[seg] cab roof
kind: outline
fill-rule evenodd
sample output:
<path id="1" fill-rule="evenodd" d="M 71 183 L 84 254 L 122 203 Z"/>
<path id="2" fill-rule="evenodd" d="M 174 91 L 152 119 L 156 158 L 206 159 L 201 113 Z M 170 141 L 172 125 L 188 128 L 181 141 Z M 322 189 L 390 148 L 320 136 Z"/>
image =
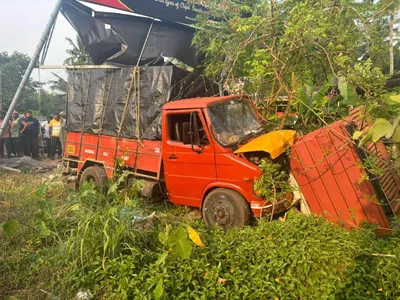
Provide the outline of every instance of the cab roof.
<path id="1" fill-rule="evenodd" d="M 179 100 L 174 101 L 167 103 L 163 106 L 163 110 L 171 110 L 186 109 L 201 108 L 205 108 L 212 104 L 230 99 L 236 98 L 241 99 L 246 98 L 244 99 L 249 99 L 249 96 L 240 94 L 238 95 L 233 95 L 218 97 L 212 97 L 194 98 Z"/>

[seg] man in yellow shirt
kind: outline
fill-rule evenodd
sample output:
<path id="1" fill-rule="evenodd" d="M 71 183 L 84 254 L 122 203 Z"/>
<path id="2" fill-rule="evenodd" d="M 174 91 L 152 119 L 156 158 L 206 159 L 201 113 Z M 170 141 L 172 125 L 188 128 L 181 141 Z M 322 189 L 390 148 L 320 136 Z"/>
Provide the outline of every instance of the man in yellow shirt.
<path id="1" fill-rule="evenodd" d="M 50 122 L 49 124 L 49 128 L 51 140 L 51 147 L 50 160 L 54 160 L 56 152 L 57 149 L 57 154 L 58 152 L 58 157 L 61 158 L 62 153 L 62 149 L 60 139 L 60 134 L 62 123 L 63 120 L 60 117 L 59 113 L 54 113 L 53 118 Z"/>

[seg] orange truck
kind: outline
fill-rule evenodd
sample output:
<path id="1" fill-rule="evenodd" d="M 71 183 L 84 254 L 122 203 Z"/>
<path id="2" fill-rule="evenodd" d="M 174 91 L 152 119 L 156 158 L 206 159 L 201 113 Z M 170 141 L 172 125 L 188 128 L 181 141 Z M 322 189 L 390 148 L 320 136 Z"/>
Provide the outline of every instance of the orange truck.
<path id="1" fill-rule="evenodd" d="M 294 141 L 296 132 L 290 130 L 265 133 L 261 118 L 249 97 L 244 95 L 238 95 L 181 99 L 160 105 L 161 113 L 152 122 L 157 121 L 161 130 L 158 137 L 146 138 L 146 130 L 133 129 L 133 136 L 122 135 L 123 127 L 129 127 L 134 123 L 140 127 L 140 118 L 150 110 L 139 104 L 137 90 L 123 93 L 127 100 L 125 104 L 119 101 L 123 110 L 122 116 L 130 112 L 137 119 L 131 122 L 125 122 L 130 117 L 121 117 L 122 121 L 113 137 L 111 129 L 105 134 L 106 113 L 117 115 L 118 107 L 105 107 L 107 95 L 116 83 L 112 83 L 100 97 L 103 104 L 92 109 L 99 115 L 98 122 L 93 117 L 88 123 L 99 123 L 96 130 L 86 130 L 84 126 L 73 126 L 70 118 L 68 121 L 63 160 L 67 173 L 75 176 L 79 182 L 92 180 L 98 185 L 102 185 L 113 176 L 122 160 L 124 168 L 130 170 L 134 177 L 145 181 L 145 186 L 142 191 L 144 197 L 159 197 L 164 195 L 171 203 L 201 208 L 204 221 L 209 225 L 219 224 L 223 228 L 245 225 L 253 215 L 259 217 L 274 212 L 281 212 L 291 207 L 293 199 L 291 196 L 274 203 L 262 198 L 253 188 L 255 178 L 259 178 L 261 173 L 257 165 L 261 159 L 268 156 L 274 159 L 281 156 Z M 82 73 L 69 80 L 71 87 L 69 92 L 70 116 L 76 125 L 90 114 L 90 86 L 87 93 L 80 91 L 79 96 L 74 95 L 82 81 Z M 137 73 L 125 80 L 125 86 L 140 86 L 142 94 L 146 94 L 146 85 L 137 82 Z M 153 69 L 140 69 L 142 80 Z M 113 75 L 103 73 L 104 77 L 120 76 L 122 71 L 112 71 Z M 77 117 L 84 102 L 89 110 Z M 111 79 L 98 76 L 106 86 Z M 93 73 L 86 77 L 86 82 L 93 81 Z M 137 108 L 133 112 L 130 108 L 129 101 Z M 73 111 L 78 112 L 74 117 Z M 94 94 L 99 94 L 95 89 Z"/>

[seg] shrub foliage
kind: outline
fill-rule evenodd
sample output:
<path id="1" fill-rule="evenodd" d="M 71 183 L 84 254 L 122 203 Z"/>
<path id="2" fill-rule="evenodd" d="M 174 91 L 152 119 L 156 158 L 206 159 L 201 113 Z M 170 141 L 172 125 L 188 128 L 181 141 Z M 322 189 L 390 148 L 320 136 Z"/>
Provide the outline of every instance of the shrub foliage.
<path id="1" fill-rule="evenodd" d="M 27 182 L 27 176 L 12 178 L 1 175 L 1 221 L 14 220 L 20 225 L 11 236 L 2 233 L 1 244 L 2 248 L 0 270 L 4 275 L 0 282 L 1 297 L 35 298 L 40 299 L 57 296 L 63 299 L 74 297 L 80 288 L 85 288 L 97 299 L 395 299 L 400 297 L 400 233 L 394 230 L 390 236 L 385 238 L 376 238 L 372 231 L 366 228 L 349 232 L 318 217 L 292 214 L 283 222 L 277 221 L 259 220 L 256 225 L 227 231 L 205 227 L 196 210 L 172 206 L 164 202 L 154 203 L 135 197 L 136 190 L 121 189 L 105 196 L 88 183 L 76 192 L 68 191 L 56 180 L 42 184 L 37 180 Z M 155 210 L 155 217 L 144 221 L 137 217 L 148 215 Z M 35 193 L 28 192 L 36 189 Z"/>

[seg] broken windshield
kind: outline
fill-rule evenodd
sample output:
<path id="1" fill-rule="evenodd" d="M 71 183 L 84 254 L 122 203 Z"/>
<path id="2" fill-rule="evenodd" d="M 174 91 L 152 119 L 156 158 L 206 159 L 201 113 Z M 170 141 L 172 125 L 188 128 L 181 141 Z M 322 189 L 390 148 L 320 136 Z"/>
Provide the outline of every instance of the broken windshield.
<path id="1" fill-rule="evenodd" d="M 246 139 L 256 135 L 263 129 L 262 125 L 256 114 L 252 105 L 248 99 L 230 99 L 226 101 L 219 102 L 208 107 L 208 112 L 211 122 L 211 130 L 214 137 L 222 146 L 230 146 L 240 142 L 246 141 Z"/>

